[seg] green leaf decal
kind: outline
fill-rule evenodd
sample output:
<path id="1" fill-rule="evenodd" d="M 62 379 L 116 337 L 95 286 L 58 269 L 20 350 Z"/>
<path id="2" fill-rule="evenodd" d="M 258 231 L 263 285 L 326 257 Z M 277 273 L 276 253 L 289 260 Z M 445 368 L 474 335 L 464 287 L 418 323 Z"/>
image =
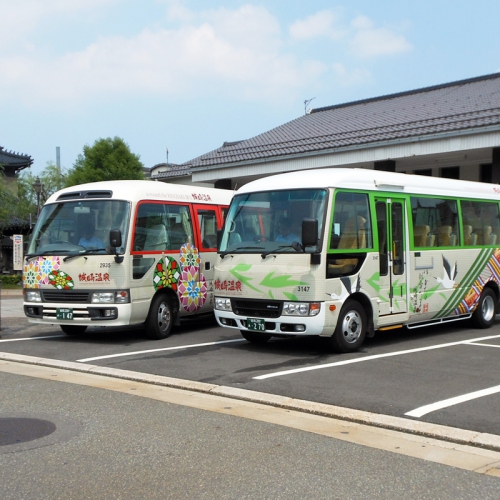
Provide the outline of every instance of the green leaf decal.
<path id="1" fill-rule="evenodd" d="M 367 284 L 369 284 L 377 293 L 380 292 L 380 274 L 379 272 L 375 272 L 370 278 L 366 280 Z"/>
<path id="2" fill-rule="evenodd" d="M 239 264 L 229 271 L 235 278 L 239 280 L 248 287 L 256 291 L 261 292 L 261 291 L 249 282 L 254 278 L 242 275 L 244 274 L 239 274 L 250 270 L 252 266 L 247 264 Z"/>
<path id="3" fill-rule="evenodd" d="M 291 286 L 306 285 L 308 283 L 289 279 L 292 277 L 289 275 L 284 275 L 273 277 L 274 271 L 265 276 L 260 284 L 267 287 L 272 288 L 282 288 Z"/>
<path id="4" fill-rule="evenodd" d="M 297 296 L 291 293 L 285 292 L 282 293 L 290 300 L 294 301 L 298 301 L 298 300 Z"/>

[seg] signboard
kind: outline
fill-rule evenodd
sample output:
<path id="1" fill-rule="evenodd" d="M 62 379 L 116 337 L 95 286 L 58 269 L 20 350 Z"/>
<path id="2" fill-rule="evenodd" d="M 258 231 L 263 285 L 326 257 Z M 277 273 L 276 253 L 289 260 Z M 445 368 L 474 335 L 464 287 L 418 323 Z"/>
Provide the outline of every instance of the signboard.
<path id="1" fill-rule="evenodd" d="M 23 235 L 14 235 L 11 237 L 13 240 L 13 270 L 23 270 Z"/>

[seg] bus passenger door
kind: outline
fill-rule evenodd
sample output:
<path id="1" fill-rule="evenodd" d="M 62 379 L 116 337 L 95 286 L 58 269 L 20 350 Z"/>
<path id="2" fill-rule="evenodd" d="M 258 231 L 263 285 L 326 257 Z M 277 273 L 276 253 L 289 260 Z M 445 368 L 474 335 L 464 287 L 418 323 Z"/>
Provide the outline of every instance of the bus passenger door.
<path id="1" fill-rule="evenodd" d="M 405 200 L 394 197 L 386 198 L 379 197 L 375 198 L 378 232 L 380 276 L 379 305 L 379 312 L 380 316 L 407 312 L 407 271 L 405 225 Z"/>
<path id="2" fill-rule="evenodd" d="M 195 243 L 198 248 L 201 260 L 200 271 L 203 275 L 206 281 L 207 293 L 207 297 L 205 302 L 199 312 L 209 312 L 213 306 L 213 295 L 214 291 L 213 282 L 215 261 L 217 257 L 217 231 L 222 225 L 222 215 L 219 207 L 212 205 L 193 205 L 197 225 Z"/>

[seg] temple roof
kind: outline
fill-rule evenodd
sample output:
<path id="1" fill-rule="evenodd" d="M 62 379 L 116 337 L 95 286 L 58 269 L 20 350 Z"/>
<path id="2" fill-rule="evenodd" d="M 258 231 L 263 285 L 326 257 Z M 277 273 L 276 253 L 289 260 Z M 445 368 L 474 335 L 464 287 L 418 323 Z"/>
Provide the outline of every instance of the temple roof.
<path id="1" fill-rule="evenodd" d="M 30 155 L 21 154 L 6 150 L 0 145 L 0 165 L 4 166 L 5 175 L 13 175 L 26 168 L 32 166 L 33 160 Z"/>

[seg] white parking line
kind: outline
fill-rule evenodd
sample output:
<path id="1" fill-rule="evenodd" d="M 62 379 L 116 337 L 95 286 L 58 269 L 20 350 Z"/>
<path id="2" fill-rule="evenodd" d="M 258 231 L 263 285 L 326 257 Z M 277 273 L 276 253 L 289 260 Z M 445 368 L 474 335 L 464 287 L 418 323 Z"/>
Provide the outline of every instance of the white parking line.
<path id="1" fill-rule="evenodd" d="M 63 337 L 67 337 L 67 335 L 56 335 L 52 336 L 48 336 L 30 337 L 24 338 L 4 339 L 0 339 L 0 343 L 2 342 L 6 342 L 25 341 L 29 340 L 46 339 Z"/>
<path id="2" fill-rule="evenodd" d="M 469 345 L 488 347 L 500 348 L 500 345 L 489 344 L 485 344 L 481 343 L 482 344 L 477 344 L 473 342 L 469 343 Z"/>
<path id="3" fill-rule="evenodd" d="M 204 343 L 171 347 L 154 349 L 139 351 L 124 353 L 94 357 L 76 360 L 79 362 L 86 362 L 111 358 L 120 357 L 130 356 L 155 352 L 192 348 L 209 346 L 246 341 L 242 337 L 241 339 L 237 339 Z"/>
<path id="4" fill-rule="evenodd" d="M 368 361 L 389 357 L 415 353 L 431 350 L 460 345 L 468 344 L 485 340 L 500 338 L 500 335 L 482 337 L 464 341 L 453 342 L 449 343 L 407 350 L 388 353 L 363 357 L 342 361 L 293 369 L 271 373 L 254 377 L 252 379 L 261 380 L 281 376 L 316 370 L 341 366 Z"/>
<path id="5" fill-rule="evenodd" d="M 500 386 L 496 386 L 490 388 L 477 391 L 430 404 L 421 407 L 406 413 L 405 415 L 419 418 L 431 412 L 475 399 L 500 392 Z"/>

